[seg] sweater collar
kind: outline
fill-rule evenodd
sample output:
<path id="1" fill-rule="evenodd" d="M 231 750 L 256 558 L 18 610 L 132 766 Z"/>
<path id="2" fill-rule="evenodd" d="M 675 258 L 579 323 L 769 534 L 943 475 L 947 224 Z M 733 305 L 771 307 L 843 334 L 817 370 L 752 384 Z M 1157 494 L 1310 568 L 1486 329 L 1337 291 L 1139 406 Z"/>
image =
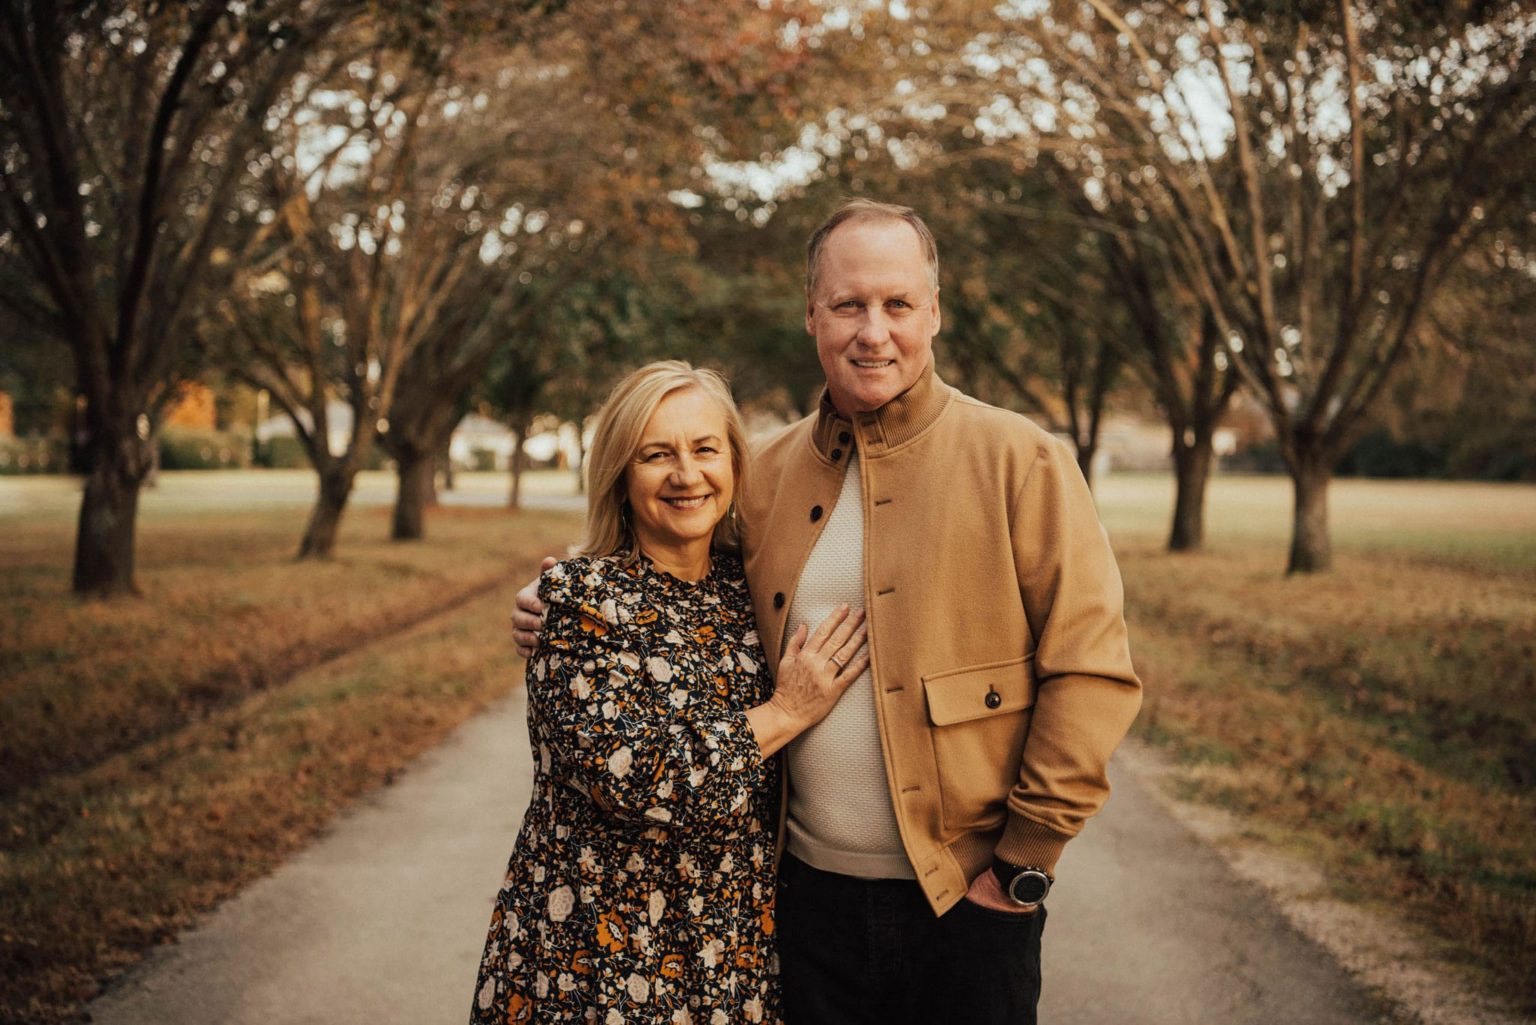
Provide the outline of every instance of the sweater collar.
<path id="1" fill-rule="evenodd" d="M 874 456 L 920 436 L 935 423 L 956 392 L 938 377 L 931 358 L 922 375 L 908 390 L 872 412 L 855 414 L 851 419 L 840 414 L 833 405 L 828 390 L 823 388 L 813 435 L 813 444 L 822 457 L 838 463 L 856 437 L 861 455 Z"/>

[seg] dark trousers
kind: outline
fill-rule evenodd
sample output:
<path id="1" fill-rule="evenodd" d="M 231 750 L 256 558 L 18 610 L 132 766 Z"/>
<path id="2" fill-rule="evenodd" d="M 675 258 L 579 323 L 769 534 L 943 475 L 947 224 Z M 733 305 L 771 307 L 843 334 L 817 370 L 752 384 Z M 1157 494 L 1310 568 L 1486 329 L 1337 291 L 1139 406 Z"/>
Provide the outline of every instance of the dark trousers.
<path id="1" fill-rule="evenodd" d="M 1040 985 L 1040 954 L 1045 908 L 1029 915 L 992 911 L 963 900 L 941 917 L 935 917 L 916 881 L 867 880 L 820 871 L 786 853 L 780 873 L 777 920 L 786 1025 L 948 1025 L 1035 1025 Z"/>

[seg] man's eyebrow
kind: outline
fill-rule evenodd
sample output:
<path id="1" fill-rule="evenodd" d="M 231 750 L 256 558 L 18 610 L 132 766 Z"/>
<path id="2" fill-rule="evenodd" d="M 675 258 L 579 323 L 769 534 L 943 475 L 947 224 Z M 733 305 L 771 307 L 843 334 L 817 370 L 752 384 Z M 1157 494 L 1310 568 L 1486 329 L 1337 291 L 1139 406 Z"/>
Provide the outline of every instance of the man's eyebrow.
<path id="1" fill-rule="evenodd" d="M 902 288 L 883 293 L 875 290 L 867 294 L 877 298 L 882 294 L 886 298 L 910 299 L 914 294 L 919 295 L 923 294 L 923 289 L 916 292 L 906 288 Z M 866 297 L 866 293 L 862 291 L 851 291 L 831 293 L 828 301 L 833 302 L 844 301 L 850 299 L 862 300 Z"/>

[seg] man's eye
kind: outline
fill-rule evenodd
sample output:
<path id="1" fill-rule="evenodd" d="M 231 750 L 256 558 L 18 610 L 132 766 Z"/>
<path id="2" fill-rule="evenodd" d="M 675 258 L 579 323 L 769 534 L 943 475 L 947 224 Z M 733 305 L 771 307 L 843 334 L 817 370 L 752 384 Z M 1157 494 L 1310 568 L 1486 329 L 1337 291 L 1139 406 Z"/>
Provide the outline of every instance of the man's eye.
<path id="1" fill-rule="evenodd" d="M 910 309 L 911 307 L 909 303 L 904 300 L 898 300 L 891 300 L 888 305 L 896 309 Z"/>
<path id="2" fill-rule="evenodd" d="M 841 310 L 858 308 L 861 304 L 854 300 L 846 300 L 837 304 L 834 308 Z"/>

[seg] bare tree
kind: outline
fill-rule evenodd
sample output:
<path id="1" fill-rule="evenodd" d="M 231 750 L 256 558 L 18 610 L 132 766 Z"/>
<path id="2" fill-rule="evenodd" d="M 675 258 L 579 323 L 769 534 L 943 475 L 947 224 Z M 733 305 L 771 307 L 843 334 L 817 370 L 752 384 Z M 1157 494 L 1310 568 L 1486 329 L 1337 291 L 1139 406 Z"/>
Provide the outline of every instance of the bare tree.
<path id="1" fill-rule="evenodd" d="M 1289 571 L 1314 571 L 1329 565 L 1326 489 L 1336 464 L 1364 428 L 1389 379 L 1421 339 L 1437 290 L 1520 194 L 1536 139 L 1536 22 L 1517 4 L 1459 6 L 1433 22 L 1409 6 L 1295 5 L 1142 3 L 1130 8 L 1092 0 L 1085 5 L 1052 4 L 1050 16 L 1021 25 L 1036 63 L 1019 74 L 1015 110 L 1036 125 L 1049 107 L 1049 135 L 1095 203 L 1144 225 L 1168 278 L 1200 302 L 1229 361 L 1266 406 L 1296 491 Z"/>
<path id="2" fill-rule="evenodd" d="M 528 334 L 530 324 L 555 302 L 596 243 L 580 242 L 568 249 L 558 237 L 547 247 L 554 251 L 538 262 L 531 258 L 523 268 L 494 265 L 491 272 L 507 281 L 519 282 L 527 276 L 527 283 L 473 290 L 440 317 L 407 361 L 403 381 L 392 408 L 389 431 L 381 437 L 384 447 L 396 461 L 398 484 L 391 529 L 392 540 L 418 540 L 425 535 L 425 509 L 434 502 L 437 458 L 446 449 L 470 391 L 485 379 L 494 359 Z"/>
<path id="3" fill-rule="evenodd" d="M 1157 404 L 1171 430 L 1171 447 L 1176 483 L 1175 502 L 1168 542 L 1169 551 L 1192 551 L 1203 546 L 1205 496 L 1215 457 L 1214 436 L 1240 383 L 1213 317 L 1175 279 L 1167 276 L 1163 259 L 1148 250 L 1148 240 L 1132 227 L 1120 233 L 1104 235 L 1102 245 L 1108 256 L 1110 290 L 1127 309 L 1134 357 L 1130 363 Z"/>
<path id="4" fill-rule="evenodd" d="M 1107 405 L 1128 355 L 1126 320 L 1095 234 L 1043 184 L 1035 181 L 1027 197 L 1005 165 L 962 163 L 944 186 L 939 228 L 947 255 L 946 352 L 967 379 L 967 386 L 977 394 L 1041 417 L 1051 430 L 1069 436 L 1085 479 L 1091 483 Z M 1011 186 L 1008 190 L 993 189 L 1000 175 Z"/>
<path id="5" fill-rule="evenodd" d="M 499 300 L 504 278 L 483 273 L 493 260 L 486 246 L 505 248 L 505 204 L 484 193 L 465 165 L 481 158 L 487 143 L 473 140 L 476 124 L 457 124 L 451 107 L 460 103 L 437 71 L 427 72 L 376 46 L 315 78 L 315 85 L 275 113 L 259 217 L 267 223 L 252 233 L 238 260 L 241 269 L 221 310 L 236 351 L 226 357 L 235 373 L 266 390 L 289 416 L 319 476 L 319 496 L 300 544 L 299 557 L 328 556 L 358 472 L 365 466 L 389 421 L 400 380 L 413 353 L 448 326 L 467 303 Z M 350 414 L 344 444 L 334 447 L 331 403 L 340 398 Z"/>
<path id="6" fill-rule="evenodd" d="M 276 0 L 260 3 L 202 0 L 171 4 L 132 0 L 84 4 L 22 0 L 4 5 L 0 23 L 0 259 L 25 267 L 25 287 L 0 293 L 0 305 L 71 347 L 84 415 L 87 473 L 74 558 L 73 588 L 82 593 L 102 596 L 135 591 L 134 539 L 139 490 L 151 464 L 149 438 L 165 403 L 194 358 L 189 341 L 201 303 L 233 270 L 213 257 L 230 226 L 226 213 L 259 148 L 262 122 L 304 57 L 361 4 L 352 0 Z"/>
<path id="7" fill-rule="evenodd" d="M 746 14 L 740 35 L 721 35 L 743 12 L 662 8 L 618 11 L 600 2 L 573 2 L 545 13 L 537 31 L 513 47 L 462 41 L 442 59 L 443 101 L 419 147 L 433 161 L 421 180 L 439 180 L 438 207 L 447 192 L 463 232 L 456 246 L 474 253 L 448 302 L 424 324 L 391 400 L 382 444 L 397 459 L 400 479 L 393 533 L 398 540 L 421 536 L 434 482 L 432 461 L 444 450 L 469 386 L 484 372 L 497 345 L 512 344 L 536 318 L 548 318 L 564 286 L 600 271 L 592 256 L 602 245 L 635 252 L 630 262 L 643 279 L 660 254 L 688 248 L 682 213 L 668 195 L 692 182 L 702 156 L 728 146 L 731 138 L 750 140 L 785 117 L 784 85 L 799 58 L 776 31 L 784 13 L 762 8 Z M 600 382 L 610 367 L 605 364 L 588 376 Z"/>

